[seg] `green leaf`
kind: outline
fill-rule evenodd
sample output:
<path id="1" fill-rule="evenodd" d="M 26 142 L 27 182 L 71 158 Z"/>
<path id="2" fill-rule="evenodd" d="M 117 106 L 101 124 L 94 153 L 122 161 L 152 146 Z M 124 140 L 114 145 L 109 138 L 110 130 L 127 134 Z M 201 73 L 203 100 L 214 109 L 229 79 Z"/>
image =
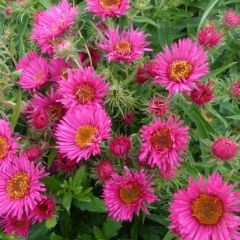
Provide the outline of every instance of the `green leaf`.
<path id="1" fill-rule="evenodd" d="M 73 196 L 71 192 L 66 192 L 63 197 L 62 202 L 62 204 L 68 212 L 69 212 L 71 205 Z"/>
<path id="2" fill-rule="evenodd" d="M 147 218 L 151 220 L 167 227 L 169 225 L 169 221 L 168 219 L 163 217 L 163 216 L 155 214 L 150 214 L 152 215 L 148 215 Z"/>
<path id="3" fill-rule="evenodd" d="M 93 226 L 93 232 L 96 239 L 97 240 L 106 240 L 106 239 L 103 232 L 102 231 L 102 230 L 95 226 Z"/>
<path id="4" fill-rule="evenodd" d="M 136 16 L 133 18 L 133 22 L 140 23 L 144 23 L 149 24 L 157 28 L 159 28 L 159 26 L 151 19 L 147 17 L 140 16 Z"/>
<path id="5" fill-rule="evenodd" d="M 91 200 L 90 202 L 83 202 L 75 200 L 73 203 L 76 207 L 84 211 L 96 212 L 100 213 L 104 213 L 105 211 L 105 207 L 104 203 L 100 198 L 93 196 L 89 195 L 91 196 L 89 196 Z"/>
<path id="6" fill-rule="evenodd" d="M 51 229 L 55 227 L 57 223 L 57 221 L 56 217 L 52 217 L 52 218 L 46 220 L 45 225 L 47 229 Z"/>
<path id="7" fill-rule="evenodd" d="M 50 0 L 39 0 L 39 2 L 44 8 L 48 9 L 51 5 L 52 4 L 48 1 Z"/>
<path id="8" fill-rule="evenodd" d="M 54 177 L 51 176 L 47 177 L 46 177 L 40 181 L 42 182 L 46 185 L 47 189 L 52 191 L 54 192 L 58 192 L 61 188 L 60 184 L 61 184 L 60 180 Z"/>
<path id="9" fill-rule="evenodd" d="M 204 78 L 209 79 L 210 79 L 215 77 L 229 68 L 236 64 L 238 62 L 234 62 L 230 63 L 226 65 L 219 68 L 213 70 Z"/>
<path id="10" fill-rule="evenodd" d="M 85 233 L 83 234 L 76 239 L 78 240 L 95 240 L 92 235 L 90 235 Z"/>
<path id="11" fill-rule="evenodd" d="M 82 166 L 82 167 L 78 169 L 78 170 L 75 174 L 73 178 L 73 180 L 74 184 L 79 185 L 81 185 L 83 181 L 86 177 L 86 173 L 85 172 L 86 170 L 84 166 Z"/>
<path id="12" fill-rule="evenodd" d="M 104 236 L 105 234 L 106 239 L 110 239 L 109 240 L 113 237 L 117 235 L 120 228 L 121 228 L 122 224 L 121 222 L 117 222 L 111 219 L 112 218 L 107 218 L 106 221 L 103 226 Z"/>
<path id="13" fill-rule="evenodd" d="M 18 119 L 20 115 L 21 109 L 21 92 L 19 92 L 17 99 L 17 101 L 15 107 L 14 107 L 12 116 L 11 121 L 11 125 L 13 129 L 14 129 L 17 124 Z"/>
<path id="14" fill-rule="evenodd" d="M 34 240 L 38 239 L 45 240 L 49 240 L 49 234 L 47 234 L 49 230 L 45 228 L 45 224 L 43 223 L 39 224 L 37 224 L 31 227 L 31 229 L 30 233 L 28 237 L 28 240 Z"/>
<path id="15" fill-rule="evenodd" d="M 218 2 L 220 0 L 211 0 L 208 5 L 206 9 L 203 14 L 198 27 L 198 33 L 203 24 L 205 20 L 214 7 Z"/>
<path id="16" fill-rule="evenodd" d="M 240 120 L 240 115 L 230 115 L 232 116 L 228 116 L 225 118 L 236 120 Z"/>
<path id="17" fill-rule="evenodd" d="M 52 233 L 50 240 L 64 240 L 62 237 L 54 233 Z"/>
<path id="18" fill-rule="evenodd" d="M 57 151 L 54 147 L 54 149 L 51 149 L 49 155 L 48 154 L 47 166 L 48 171 L 49 170 L 52 164 L 52 163 L 56 157 L 57 153 Z"/>
<path id="19" fill-rule="evenodd" d="M 172 233 L 170 232 L 168 232 L 164 237 L 162 240 L 171 240 L 175 239 L 176 236 Z"/>

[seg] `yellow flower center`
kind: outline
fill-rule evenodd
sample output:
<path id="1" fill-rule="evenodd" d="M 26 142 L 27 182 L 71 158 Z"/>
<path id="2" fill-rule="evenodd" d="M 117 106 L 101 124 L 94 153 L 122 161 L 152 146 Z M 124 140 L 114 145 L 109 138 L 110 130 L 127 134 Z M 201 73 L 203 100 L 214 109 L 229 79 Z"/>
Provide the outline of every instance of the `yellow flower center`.
<path id="1" fill-rule="evenodd" d="M 93 142 L 93 137 L 96 137 L 97 135 L 97 128 L 95 126 L 89 125 L 82 125 L 77 131 L 75 138 L 76 144 L 81 148 L 85 148 L 89 145 L 88 144 Z"/>
<path id="2" fill-rule="evenodd" d="M 2 159 L 7 155 L 9 147 L 7 138 L 3 137 L 0 136 L 0 160 Z"/>
<path id="3" fill-rule="evenodd" d="M 113 7 L 118 8 L 120 8 L 121 4 L 121 1 L 119 0 L 99 0 L 99 3 L 101 7 L 105 10 L 107 10 Z"/>
<path id="4" fill-rule="evenodd" d="M 180 82 L 184 80 L 189 78 L 193 70 L 193 66 L 186 60 L 175 60 L 170 66 L 168 70 L 168 73 L 171 80 L 176 82 Z"/>
<path id="5" fill-rule="evenodd" d="M 77 88 L 75 93 L 76 99 L 77 99 L 79 103 L 84 104 L 85 104 L 91 101 L 95 98 L 96 92 L 94 88 L 88 83 L 84 83 L 80 84 Z"/>
<path id="6" fill-rule="evenodd" d="M 130 204 L 135 204 L 141 197 L 141 186 L 137 183 L 129 183 L 124 186 L 120 188 L 120 193 L 119 191 L 120 199 L 121 199 L 123 203 Z"/>
<path id="7" fill-rule="evenodd" d="M 65 112 L 65 110 L 64 106 L 60 103 L 55 103 L 51 105 L 48 108 L 48 112 L 51 118 L 51 120 L 56 121 L 60 119 L 64 116 Z"/>
<path id="8" fill-rule="evenodd" d="M 115 46 L 115 50 L 120 53 L 126 55 L 130 54 L 132 46 L 130 42 L 126 40 L 122 40 L 118 42 L 117 42 Z"/>
<path id="9" fill-rule="evenodd" d="M 223 204 L 221 200 L 218 197 L 207 194 L 202 194 L 195 200 L 193 202 L 191 206 L 193 214 L 193 216 L 197 219 L 199 223 L 206 225 L 214 225 L 218 223 L 221 218 L 223 214 Z"/>
<path id="10" fill-rule="evenodd" d="M 158 150 L 159 151 L 161 151 L 165 149 L 170 149 L 172 147 L 173 143 L 171 136 L 170 129 L 165 127 L 160 129 L 154 133 L 152 134 L 151 138 L 151 142 L 152 146 Z"/>
<path id="11" fill-rule="evenodd" d="M 22 172 L 14 175 L 7 183 L 7 191 L 8 197 L 12 200 L 18 200 L 23 198 L 27 195 L 28 195 L 30 184 L 30 178 L 27 173 L 23 172 Z"/>

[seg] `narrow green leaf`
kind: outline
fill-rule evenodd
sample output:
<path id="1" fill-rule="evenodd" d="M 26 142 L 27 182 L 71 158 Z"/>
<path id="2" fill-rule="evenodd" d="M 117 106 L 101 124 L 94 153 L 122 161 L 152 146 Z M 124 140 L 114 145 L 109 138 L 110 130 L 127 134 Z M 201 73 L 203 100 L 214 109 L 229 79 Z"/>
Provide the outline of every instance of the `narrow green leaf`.
<path id="1" fill-rule="evenodd" d="M 47 229 L 51 229 L 55 227 L 57 223 L 57 221 L 56 217 L 52 217 L 52 218 L 46 220 L 45 225 Z"/>
<path id="2" fill-rule="evenodd" d="M 144 23 L 149 24 L 157 28 L 159 28 L 159 26 L 151 19 L 147 17 L 140 16 L 136 16 L 133 18 L 133 22 L 138 23 Z"/>
<path id="3" fill-rule="evenodd" d="M 121 222 L 117 222 L 111 219 L 112 218 L 107 218 L 106 221 L 103 226 L 104 236 L 105 234 L 106 239 L 110 240 L 112 238 L 117 235 L 120 228 L 121 228 L 122 224 Z"/>
<path id="4" fill-rule="evenodd" d="M 15 107 L 14 107 L 12 116 L 11 121 L 11 125 L 13 129 L 14 129 L 17 124 L 18 119 L 20 115 L 21 109 L 21 92 L 19 92 L 17 99 L 17 101 Z"/>
<path id="5" fill-rule="evenodd" d="M 102 230 L 95 226 L 93 226 L 93 232 L 96 239 L 97 240 L 106 240 L 106 239 L 103 232 L 102 231 Z"/>
<path id="6" fill-rule="evenodd" d="M 233 62 L 231 63 L 230 63 L 226 65 L 219 68 L 213 70 L 204 78 L 209 79 L 210 79 L 217 76 L 218 75 L 223 72 L 237 63 L 238 62 Z"/>
<path id="7" fill-rule="evenodd" d="M 39 2 L 44 8 L 48 9 L 51 5 L 52 4 L 48 1 L 50 0 L 39 0 Z"/>
<path id="8" fill-rule="evenodd" d="M 68 212 L 69 212 L 71 205 L 73 196 L 71 192 L 66 192 L 63 197 L 62 202 L 62 204 Z"/>
<path id="9" fill-rule="evenodd" d="M 47 189 L 52 191 L 54 192 L 58 192 L 61 188 L 60 184 L 61 185 L 60 179 L 59 181 L 57 178 L 50 176 L 52 177 L 48 176 L 50 177 L 46 177 L 40 181 L 42 182 L 46 185 Z"/>
<path id="10" fill-rule="evenodd" d="M 171 240 L 175 239 L 175 235 L 173 233 L 169 232 L 164 236 L 165 237 L 161 240 Z"/>

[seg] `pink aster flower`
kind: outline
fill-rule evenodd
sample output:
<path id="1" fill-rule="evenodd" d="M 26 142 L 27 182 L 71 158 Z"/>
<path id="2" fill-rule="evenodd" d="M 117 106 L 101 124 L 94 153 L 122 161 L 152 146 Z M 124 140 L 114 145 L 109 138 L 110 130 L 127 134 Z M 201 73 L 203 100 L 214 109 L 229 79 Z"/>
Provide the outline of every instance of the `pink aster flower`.
<path id="1" fill-rule="evenodd" d="M 39 130 L 41 130 L 46 129 L 49 125 L 50 121 L 49 120 L 49 116 L 46 110 L 42 108 L 38 109 L 35 109 L 31 115 L 29 117 L 29 121 L 28 121 L 30 125 L 31 125 L 35 128 Z"/>
<path id="2" fill-rule="evenodd" d="M 147 214 L 150 214 L 145 204 L 150 204 L 154 202 L 159 199 L 154 195 L 154 191 L 152 188 L 153 182 L 150 181 L 152 177 L 147 176 L 143 169 L 139 172 L 132 173 L 126 166 L 124 176 L 121 176 L 116 173 L 113 174 L 111 179 L 105 182 L 103 189 L 103 195 L 104 201 L 106 205 L 108 213 L 114 220 L 119 221 L 123 220 L 131 222 L 134 212 L 138 217 L 141 209 Z"/>
<path id="3" fill-rule="evenodd" d="M 70 26 L 74 24 L 77 13 L 77 9 L 70 4 L 66 0 L 62 0 L 58 5 L 54 5 L 49 9 L 45 11 L 41 11 L 35 18 L 35 20 L 31 37 L 32 40 L 36 41 L 40 48 L 43 53 L 53 54 L 54 50 L 54 46 L 59 40 L 58 38 L 66 32 L 70 27 Z"/>
<path id="4" fill-rule="evenodd" d="M 55 123 L 62 119 L 62 118 L 65 114 L 68 111 L 60 101 L 62 100 L 62 97 L 58 91 L 56 91 L 52 88 L 51 88 L 49 93 L 45 96 L 39 93 L 40 94 L 35 94 L 31 101 L 31 103 L 35 110 L 36 109 L 43 109 L 47 112 L 49 119 L 52 122 L 50 123 Z"/>
<path id="5" fill-rule="evenodd" d="M 110 145 L 110 149 L 111 153 L 117 156 L 123 156 L 127 155 L 127 154 L 129 151 L 131 147 L 131 141 L 129 137 L 121 136 L 120 136 L 116 138 L 112 141 Z"/>
<path id="6" fill-rule="evenodd" d="M 17 65 L 16 69 L 18 70 L 22 70 L 22 73 L 19 79 L 19 83 L 23 89 L 28 91 L 35 90 L 39 89 L 40 87 L 48 82 L 49 69 L 48 68 L 47 61 L 42 57 L 38 56 L 36 52 L 31 52 L 21 58 Z"/>
<path id="7" fill-rule="evenodd" d="M 212 48 L 218 45 L 220 42 L 223 36 L 223 35 L 218 32 L 213 24 L 210 25 L 200 30 L 198 37 L 199 43 L 203 46 L 207 47 Z"/>
<path id="8" fill-rule="evenodd" d="M 26 156 L 27 157 L 29 161 L 33 161 L 33 162 L 40 158 L 41 158 L 42 154 L 42 152 L 40 148 L 36 146 L 32 146 L 28 148 L 22 153 L 22 154 Z"/>
<path id="9" fill-rule="evenodd" d="M 44 196 L 44 198 L 39 202 L 38 203 L 31 213 L 31 217 L 33 218 L 33 223 L 40 222 L 41 222 L 44 220 L 50 219 L 54 214 L 56 210 L 55 204 L 52 198 L 48 197 L 49 196 Z"/>
<path id="10" fill-rule="evenodd" d="M 230 27 L 234 28 L 240 25 L 240 16 L 238 15 L 237 14 L 237 13 L 232 10 L 229 10 L 225 13 L 224 17 L 224 21 L 227 26 Z"/>
<path id="11" fill-rule="evenodd" d="M 200 106 L 203 106 L 208 103 L 213 99 L 213 91 L 210 82 L 206 84 L 201 84 L 197 85 L 197 88 L 192 91 L 191 94 L 191 98 L 192 102 Z"/>
<path id="12" fill-rule="evenodd" d="M 70 67 L 66 62 L 64 59 L 60 58 L 56 59 L 51 59 L 50 62 L 49 69 L 51 77 L 51 80 L 56 81 L 56 82 L 61 80 L 63 76 L 66 80 L 68 78 L 67 73 L 68 68 Z"/>
<path id="13" fill-rule="evenodd" d="M 231 89 L 231 94 L 236 97 L 240 97 L 240 80 L 236 81 L 236 82 L 232 84 Z"/>
<path id="14" fill-rule="evenodd" d="M 62 96 L 61 102 L 67 107 L 70 107 L 78 105 L 82 105 L 103 104 L 103 98 L 107 95 L 108 85 L 105 81 L 105 78 L 95 73 L 94 69 L 90 67 L 85 67 L 87 68 L 78 69 L 75 71 L 68 71 L 68 80 L 62 79 L 59 83 L 59 92 Z"/>
<path id="15" fill-rule="evenodd" d="M 160 97 L 154 97 L 150 100 L 148 108 L 149 112 L 158 117 L 161 117 L 165 115 L 168 110 L 169 106 L 169 102 L 168 99 L 162 96 L 158 96 Z"/>
<path id="16" fill-rule="evenodd" d="M 129 0 L 86 0 L 87 6 L 86 11 L 90 12 L 97 16 L 101 17 L 103 21 L 106 20 L 107 17 L 114 17 L 112 16 L 120 17 L 125 15 L 127 11 L 130 7 Z"/>
<path id="17" fill-rule="evenodd" d="M 29 217 L 23 216 L 19 219 L 16 217 L 8 216 L 4 218 L 3 218 L 0 223 L 2 225 L 4 232 L 8 235 L 13 234 L 13 233 L 18 236 L 25 237 L 28 235 L 29 229 L 31 225 L 31 220 Z"/>
<path id="18" fill-rule="evenodd" d="M 100 153 L 100 143 L 104 140 L 110 139 L 111 121 L 104 110 L 100 107 L 94 106 L 79 106 L 69 111 L 57 127 L 56 132 L 57 142 L 57 146 L 60 152 L 70 159 L 75 160 L 78 162 L 84 159 L 85 160 L 89 159 L 91 155 L 95 156 Z"/>
<path id="19" fill-rule="evenodd" d="M 183 125 L 183 121 L 176 121 L 174 117 L 170 116 L 166 121 L 156 120 L 152 124 L 143 126 L 141 130 L 141 138 L 142 142 L 139 159 L 141 163 L 147 163 L 151 168 L 155 165 L 164 171 L 170 167 L 178 166 L 181 161 L 183 161 L 181 155 L 185 154 L 184 149 L 187 147 L 190 136 L 188 134 L 188 127 Z"/>
<path id="20" fill-rule="evenodd" d="M 106 38 L 102 39 L 102 41 L 98 46 L 99 48 L 103 50 L 107 53 L 105 57 L 107 58 L 109 62 L 113 61 L 117 61 L 121 63 L 125 62 L 130 63 L 143 57 L 144 53 L 144 51 L 151 51 L 151 49 L 147 48 L 146 48 L 149 44 L 150 43 L 146 41 L 146 36 L 144 32 L 132 29 L 129 31 L 124 30 L 122 33 L 119 33 L 119 28 L 115 28 L 117 29 L 109 29 L 106 33 Z"/>
<path id="21" fill-rule="evenodd" d="M 105 181 L 110 179 L 114 171 L 114 167 L 113 163 L 109 160 L 102 160 L 97 163 L 96 168 L 97 175 L 99 179 L 100 180 Z"/>
<path id="22" fill-rule="evenodd" d="M 51 167 L 51 173 L 54 174 L 55 172 L 59 172 L 61 174 L 71 174 L 79 165 L 75 160 L 71 160 L 66 157 L 62 154 L 58 154 L 56 160 L 57 161 L 54 161 Z"/>
<path id="23" fill-rule="evenodd" d="M 17 139 L 13 138 L 13 132 L 8 121 L 0 119 L 0 170 L 5 170 L 5 169 L 12 160 L 12 157 L 16 154 L 18 146 L 17 145 Z"/>
<path id="24" fill-rule="evenodd" d="M 48 174 L 44 173 L 44 168 L 41 167 L 40 163 L 36 166 L 25 157 L 23 156 L 13 158 L 15 163 L 10 165 L 5 171 L 0 171 L 0 199 L 1 203 L 0 210 L 0 215 L 6 214 L 7 218 L 9 216 L 20 218 L 25 214 L 28 216 L 30 212 L 37 204 L 42 198 L 42 193 L 46 191 L 45 185 L 39 181 Z"/>
<path id="25" fill-rule="evenodd" d="M 208 73 L 208 57 L 201 46 L 191 40 L 192 39 L 182 39 L 172 45 L 171 49 L 167 46 L 164 51 L 159 53 L 155 58 L 154 71 L 156 75 L 154 79 L 154 83 L 159 84 L 163 86 L 168 90 L 171 95 L 180 92 L 189 92 L 196 87 L 196 83 L 204 76 Z"/>
<path id="26" fill-rule="evenodd" d="M 215 240 L 222 239 L 227 240 L 236 239 L 234 240 L 240 239 L 239 227 L 240 223 L 240 217 L 235 214 L 240 211 L 239 193 L 233 191 L 234 189 L 234 185 L 230 185 L 223 181 L 221 176 L 217 173 L 214 173 L 206 180 L 201 177 L 198 177 L 197 182 L 190 178 L 190 182 L 186 190 L 178 190 L 178 192 L 173 195 L 173 201 L 170 207 L 170 218 L 172 222 L 170 226 L 173 232 L 178 232 L 178 235 L 184 239 L 189 240 L 207 240 L 211 239 Z"/>
<path id="27" fill-rule="evenodd" d="M 211 148 L 212 154 L 216 157 L 221 160 L 229 160 L 233 159 L 236 155 L 238 151 L 238 144 L 233 140 L 229 138 L 224 137 L 220 137 L 214 142 Z"/>

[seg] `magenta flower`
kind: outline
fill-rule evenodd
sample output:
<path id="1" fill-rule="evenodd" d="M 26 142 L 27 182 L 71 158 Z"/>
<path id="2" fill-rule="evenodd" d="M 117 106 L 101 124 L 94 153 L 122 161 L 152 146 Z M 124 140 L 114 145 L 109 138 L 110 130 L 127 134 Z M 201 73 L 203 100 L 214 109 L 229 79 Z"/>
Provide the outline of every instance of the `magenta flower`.
<path id="1" fill-rule="evenodd" d="M 59 82 L 62 78 L 63 76 L 66 80 L 68 78 L 67 73 L 69 67 L 70 69 L 70 67 L 66 62 L 64 59 L 59 58 L 55 59 L 51 59 L 50 62 L 49 69 L 52 82 L 53 81 Z"/>
<path id="2" fill-rule="evenodd" d="M 212 154 L 216 157 L 221 160 L 229 160 L 233 159 L 236 155 L 238 151 L 238 145 L 235 141 L 230 138 L 222 137 L 220 137 L 215 141 L 211 147 Z"/>
<path id="3" fill-rule="evenodd" d="M 129 137 L 121 136 L 118 137 L 114 139 L 113 140 L 110 145 L 110 149 L 111 153 L 117 156 L 123 156 L 127 155 L 131 147 L 131 141 Z"/>
<path id="4" fill-rule="evenodd" d="M 153 182 L 150 181 L 152 177 L 148 177 L 146 173 L 142 169 L 140 172 L 136 172 L 132 173 L 126 166 L 124 176 L 121 176 L 116 173 L 113 174 L 111 179 L 105 182 L 103 189 L 103 195 L 104 201 L 106 205 L 108 213 L 114 220 L 119 221 L 124 220 L 131 221 L 134 213 L 138 216 L 141 209 L 147 214 L 150 214 L 145 204 L 150 204 L 154 202 L 159 199 L 154 195 L 154 191 L 152 188 Z"/>
<path id="5" fill-rule="evenodd" d="M 196 87 L 196 82 L 197 82 L 208 73 L 208 57 L 201 46 L 191 40 L 192 39 L 182 39 L 172 45 L 170 49 L 167 45 L 164 51 L 159 53 L 154 60 L 153 71 L 155 75 L 154 83 L 159 84 L 163 86 L 168 90 L 171 95 L 176 93 L 183 92 L 189 92 Z"/>
<path id="6" fill-rule="evenodd" d="M 95 156 L 100 153 L 100 143 L 104 140 L 110 139 L 111 121 L 104 110 L 100 107 L 94 106 L 80 106 L 76 107 L 69 111 L 57 127 L 56 130 L 57 146 L 60 152 L 71 160 L 75 160 L 78 162 L 84 159 L 85 160 L 89 159 L 91 155 Z"/>
<path id="7" fill-rule="evenodd" d="M 186 190 L 178 190 L 178 192 L 173 195 L 173 201 L 170 207 L 170 218 L 172 222 L 170 227 L 173 232 L 177 232 L 179 236 L 183 239 L 195 240 L 199 239 L 203 240 L 216 239 L 222 239 L 226 240 L 235 239 L 235 240 L 240 239 L 239 227 L 240 223 L 240 217 L 235 214 L 240 211 L 239 193 L 233 191 L 235 185 L 229 185 L 223 181 L 221 176 L 217 173 L 212 174 L 214 175 L 209 176 L 207 180 L 203 179 L 202 177 L 198 177 L 197 182 L 190 178 L 190 182 Z"/>
<path id="8" fill-rule="evenodd" d="M 41 159 L 42 153 L 42 152 L 40 148 L 36 146 L 32 146 L 28 148 L 22 153 L 22 154 L 28 158 L 28 160 L 33 162 L 39 159 L 40 157 Z"/>
<path id="9" fill-rule="evenodd" d="M 12 160 L 12 157 L 16 154 L 18 146 L 17 139 L 13 138 L 13 130 L 12 130 L 8 121 L 0 119 L 0 170 L 5 170 L 8 165 Z"/>
<path id="10" fill-rule="evenodd" d="M 63 78 L 59 83 L 59 92 L 62 96 L 61 103 L 67 107 L 71 107 L 79 105 L 83 105 L 102 104 L 103 102 L 103 98 L 107 95 L 108 85 L 105 81 L 105 78 L 95 73 L 94 69 L 90 67 L 87 67 L 82 69 L 78 69 L 74 71 L 68 70 L 68 80 Z"/>
<path id="11" fill-rule="evenodd" d="M 1 203 L 0 210 L 0 215 L 3 215 L 20 218 L 25 215 L 25 213 L 27 217 L 30 213 L 42 198 L 42 193 L 46 191 L 45 185 L 39 181 L 48 174 L 44 173 L 44 168 L 41 167 L 40 163 L 36 166 L 25 157 L 23 156 L 13 158 L 13 164 L 9 165 L 6 171 L 0 171 L 0 199 Z"/>
<path id="12" fill-rule="evenodd" d="M 237 81 L 231 85 L 231 94 L 236 97 L 240 97 L 240 80 Z"/>
<path id="13" fill-rule="evenodd" d="M 217 31 L 214 25 L 212 24 L 200 30 L 198 37 L 199 43 L 203 46 L 207 47 L 212 48 L 218 45 L 222 39 L 223 37 L 223 35 Z"/>
<path id="14" fill-rule="evenodd" d="M 49 73 L 47 62 L 43 57 L 38 56 L 36 52 L 30 52 L 21 58 L 18 63 L 16 69 L 18 70 L 22 70 L 22 73 L 19 79 L 19 83 L 22 88 L 27 91 L 34 91 L 38 89 L 49 81 L 48 77 Z"/>
<path id="15" fill-rule="evenodd" d="M 168 98 L 166 98 L 162 96 L 156 96 L 158 97 L 153 97 L 149 102 L 148 111 L 154 115 L 158 117 L 163 117 L 166 113 L 168 110 L 169 106 L 169 102 Z"/>
<path id="16" fill-rule="evenodd" d="M 106 20 L 107 17 L 114 17 L 112 16 L 120 17 L 126 14 L 127 11 L 130 7 L 129 0 L 86 0 L 87 6 L 86 11 L 93 13 L 96 17 L 97 16 L 101 17 L 103 21 Z"/>
<path id="17" fill-rule="evenodd" d="M 187 147 L 190 136 L 188 134 L 188 127 L 183 125 L 183 121 L 176 121 L 172 115 L 166 121 L 156 120 L 153 124 L 143 126 L 141 130 L 141 138 L 142 142 L 139 159 L 141 163 L 145 163 L 151 167 L 155 165 L 159 167 L 163 172 L 170 167 L 178 166 L 181 161 L 183 161 L 181 155 L 184 155 L 185 153 L 184 149 Z"/>
<path id="18" fill-rule="evenodd" d="M 52 6 L 49 10 L 43 11 L 36 15 L 32 33 L 31 38 L 32 40 L 36 41 L 38 45 L 43 53 L 47 53 L 51 55 L 54 53 L 54 45 L 58 44 L 59 39 L 58 38 L 66 32 L 70 27 L 70 26 L 74 24 L 77 13 L 77 9 L 75 8 L 65 0 L 61 0 L 61 2 L 57 5 Z"/>
<path id="19" fill-rule="evenodd" d="M 109 62 L 114 61 L 120 62 L 121 63 L 125 62 L 130 63 L 143 57 L 144 53 L 144 51 L 150 51 L 152 50 L 146 47 L 150 44 L 146 40 L 146 36 L 144 32 L 132 29 L 129 31 L 124 30 L 121 34 L 119 31 L 119 28 L 114 29 L 110 29 L 106 31 L 106 38 L 102 39 L 102 42 L 97 46 L 108 54 L 105 55 Z"/>
<path id="20" fill-rule="evenodd" d="M 97 163 L 96 168 L 97 176 L 100 180 L 105 181 L 111 178 L 111 177 L 114 172 L 114 167 L 113 163 L 109 160 L 102 160 Z"/>
<path id="21" fill-rule="evenodd" d="M 230 27 L 234 28 L 240 25 L 240 17 L 237 13 L 232 10 L 228 10 L 225 14 L 224 17 L 224 21 L 227 26 Z"/>

